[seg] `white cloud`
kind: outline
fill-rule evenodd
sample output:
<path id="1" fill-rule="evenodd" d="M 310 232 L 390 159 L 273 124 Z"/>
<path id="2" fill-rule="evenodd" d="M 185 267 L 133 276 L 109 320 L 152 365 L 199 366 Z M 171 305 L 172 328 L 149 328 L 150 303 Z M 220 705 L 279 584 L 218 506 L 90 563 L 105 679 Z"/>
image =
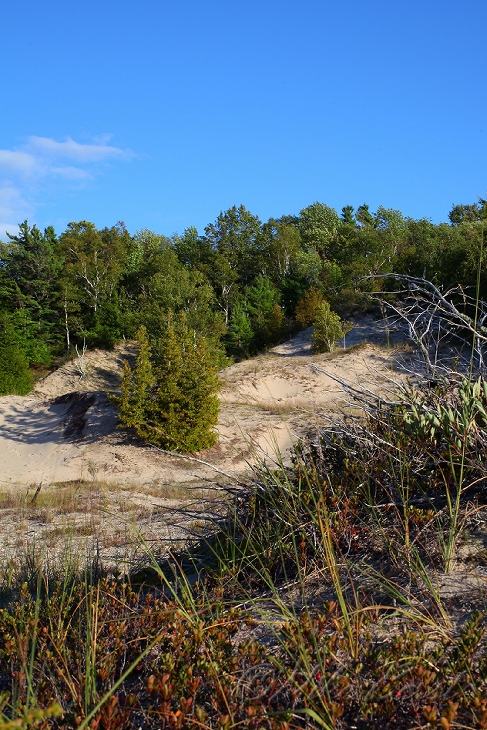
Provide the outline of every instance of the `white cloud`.
<path id="1" fill-rule="evenodd" d="M 24 151 L 18 150 L 13 151 L 0 149 L 0 170 L 4 169 L 14 173 L 28 174 L 34 172 L 38 164 L 34 156 Z"/>
<path id="2" fill-rule="evenodd" d="M 94 139 L 92 143 L 87 144 L 79 143 L 69 137 L 64 141 L 57 141 L 48 137 L 30 136 L 24 144 L 14 149 L 0 149 L 0 241 L 4 236 L 5 230 L 13 231 L 17 230 L 17 223 L 32 215 L 37 205 L 41 203 L 45 193 L 51 193 L 59 184 L 59 180 L 75 189 L 87 184 L 105 165 L 116 162 L 127 161 L 135 156 L 132 152 L 108 144 L 110 137 L 106 135 Z M 35 199 L 37 204 L 30 203 Z"/>
<path id="3" fill-rule="evenodd" d="M 45 137 L 29 136 L 27 144 L 22 148 L 36 156 L 40 156 L 44 158 L 63 158 L 80 163 L 86 163 L 99 162 L 111 159 L 128 159 L 134 155 L 131 152 L 106 144 L 106 138 L 101 138 L 101 140 L 94 144 L 81 144 L 68 137 L 66 141 L 62 142 L 58 142 L 50 138 Z"/>
<path id="4" fill-rule="evenodd" d="M 79 143 L 68 137 L 66 141 L 60 142 L 46 137 L 30 136 L 25 144 L 15 150 L 0 149 L 0 172 L 17 175 L 43 177 L 51 175 L 61 175 L 74 180 L 89 177 L 85 168 L 101 163 L 116 160 L 130 160 L 134 155 L 130 150 L 126 150 L 107 144 L 107 137 L 99 138 L 94 144 L 85 144 Z M 76 165 L 66 165 L 59 161 L 64 159 Z"/>

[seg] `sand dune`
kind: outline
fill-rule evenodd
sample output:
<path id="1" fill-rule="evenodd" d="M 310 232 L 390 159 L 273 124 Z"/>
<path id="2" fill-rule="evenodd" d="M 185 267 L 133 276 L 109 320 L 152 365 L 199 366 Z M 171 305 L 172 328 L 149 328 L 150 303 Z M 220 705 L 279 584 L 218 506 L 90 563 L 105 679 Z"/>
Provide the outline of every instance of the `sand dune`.
<path id="1" fill-rule="evenodd" d="M 125 344 L 110 352 L 95 350 L 85 355 L 85 374 L 82 378 L 75 360 L 68 363 L 37 384 L 33 392 L 26 397 L 8 396 L 0 398 L 0 485 L 50 484 L 97 476 L 104 481 L 135 485 L 180 483 L 214 476 L 211 468 L 157 452 L 126 431 L 117 428 L 117 412 L 103 391 L 116 391 L 120 383 L 123 359 L 134 355 L 133 345 Z M 361 317 L 346 338 L 346 348 L 365 342 L 375 343 L 360 348 L 314 357 L 310 350 L 311 330 L 300 333 L 293 339 L 256 358 L 233 365 L 221 372 L 222 385 L 218 445 L 198 456 L 230 474 L 241 472 L 256 459 L 273 459 L 277 448 L 284 456 L 299 436 L 319 423 L 323 413 L 338 406 L 344 395 L 334 375 L 362 385 L 368 382 L 372 388 L 386 387 L 391 378 L 393 362 L 398 352 L 384 348 L 384 325 L 368 317 Z M 328 371 L 329 375 L 311 368 L 313 363 Z"/>

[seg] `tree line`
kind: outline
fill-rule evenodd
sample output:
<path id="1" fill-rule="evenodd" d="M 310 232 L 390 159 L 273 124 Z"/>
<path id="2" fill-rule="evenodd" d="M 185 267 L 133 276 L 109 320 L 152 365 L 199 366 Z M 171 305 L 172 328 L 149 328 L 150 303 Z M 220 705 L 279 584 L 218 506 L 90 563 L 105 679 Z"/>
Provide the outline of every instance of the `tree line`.
<path id="1" fill-rule="evenodd" d="M 168 329 L 177 322 L 204 343 L 215 367 L 223 365 L 228 357 L 244 357 L 270 346 L 297 327 L 310 326 L 323 300 L 343 314 L 366 305 L 368 292 L 385 286 L 386 279 L 372 279 L 377 274 L 400 273 L 422 276 L 445 288 L 458 283 L 476 287 L 482 255 L 487 202 L 479 198 L 478 203 L 452 206 L 447 223 L 434 224 L 428 219 L 416 220 L 381 206 L 373 213 L 367 205 L 344 207 L 340 213 L 319 201 L 305 208 L 296 216 L 288 215 L 263 222 L 242 205 L 223 212 L 200 234 L 194 226 L 169 238 L 145 229 L 131 235 L 123 223 L 101 229 L 86 221 L 70 223 L 59 236 L 51 226 L 43 231 L 25 221 L 0 246 L 0 394 L 29 391 L 32 369 L 51 366 L 56 359 L 70 353 L 75 345 L 110 348 L 123 338 L 132 339 L 143 325 L 155 368 L 162 364 Z M 486 267 L 480 267 L 480 297 L 487 298 Z"/>

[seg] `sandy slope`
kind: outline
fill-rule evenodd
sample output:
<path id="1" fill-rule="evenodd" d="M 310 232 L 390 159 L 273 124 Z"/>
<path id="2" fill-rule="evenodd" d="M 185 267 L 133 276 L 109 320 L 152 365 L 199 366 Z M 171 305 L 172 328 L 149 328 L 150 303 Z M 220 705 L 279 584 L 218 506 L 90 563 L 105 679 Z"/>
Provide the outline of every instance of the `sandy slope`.
<path id="1" fill-rule="evenodd" d="M 0 485 L 48 484 L 91 477 L 122 484 L 159 485 L 185 482 L 215 476 L 211 468 L 154 451 L 125 431 L 117 429 L 116 411 L 102 391 L 115 391 L 119 387 L 123 358 L 133 356 L 133 346 L 127 344 L 110 353 L 96 350 L 85 354 L 86 374 L 81 378 L 76 362 L 70 362 L 38 383 L 34 391 L 26 397 L 10 396 L 0 398 Z M 277 446 L 284 455 L 298 436 L 318 422 L 323 411 L 336 407 L 343 395 L 339 386 L 331 377 L 310 367 L 315 363 L 331 374 L 362 385 L 368 381 L 372 388 L 383 387 L 390 379 L 394 352 L 373 344 L 328 356 L 311 356 L 309 329 L 289 341 L 254 359 L 236 364 L 222 371 L 221 407 L 218 445 L 198 456 L 230 474 L 242 471 L 256 458 L 272 458 Z M 362 342 L 384 342 L 384 327 L 369 317 L 362 317 L 345 341 L 347 348 Z M 70 393 L 79 393 L 69 398 L 59 397 Z"/>

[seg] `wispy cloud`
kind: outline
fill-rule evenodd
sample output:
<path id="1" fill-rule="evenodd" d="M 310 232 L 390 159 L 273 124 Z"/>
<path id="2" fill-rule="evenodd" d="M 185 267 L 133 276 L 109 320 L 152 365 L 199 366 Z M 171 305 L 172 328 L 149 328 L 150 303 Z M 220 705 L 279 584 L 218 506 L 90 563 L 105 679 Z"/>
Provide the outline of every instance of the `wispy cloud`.
<path id="1" fill-rule="evenodd" d="M 93 177 L 93 175 L 90 171 L 76 167 L 72 166 L 62 165 L 64 166 L 52 166 L 50 169 L 50 174 L 64 178 L 68 180 L 76 181 L 80 181 L 89 179 Z"/>
<path id="2" fill-rule="evenodd" d="M 102 138 L 95 143 L 87 144 L 79 143 L 69 137 L 64 141 L 60 142 L 46 137 L 30 136 L 24 145 L 14 150 L 0 149 L 0 173 L 27 176 L 45 177 L 52 175 L 65 175 L 74 179 L 80 179 L 86 177 L 87 169 L 97 164 L 114 160 L 129 160 L 135 155 L 130 151 L 107 144 L 108 139 Z M 63 164 L 63 160 L 72 164 Z"/>
<path id="3" fill-rule="evenodd" d="M 44 137 L 30 136 L 27 142 L 23 149 L 34 156 L 44 159 L 60 158 L 65 159 L 82 164 L 100 162 L 113 159 L 129 159 L 134 155 L 129 150 L 125 150 L 109 145 L 104 141 L 100 141 L 95 144 L 81 144 L 68 137 L 66 141 L 60 142 Z"/>
<path id="4" fill-rule="evenodd" d="M 0 171 L 5 171 L 10 173 L 27 174 L 31 174 L 38 168 L 38 162 L 33 155 L 23 151 L 17 150 L 0 150 Z"/>
<path id="5" fill-rule="evenodd" d="M 60 180 L 75 188 L 86 184 L 101 171 L 103 167 L 111 163 L 131 160 L 135 155 L 129 150 L 119 148 L 109 144 L 110 137 L 106 135 L 96 138 L 88 144 L 79 143 L 68 136 L 65 141 L 58 141 L 48 137 L 30 136 L 25 143 L 14 149 L 0 149 L 0 240 L 6 230 L 16 230 L 18 222 L 33 214 L 43 191 L 47 191 Z"/>

